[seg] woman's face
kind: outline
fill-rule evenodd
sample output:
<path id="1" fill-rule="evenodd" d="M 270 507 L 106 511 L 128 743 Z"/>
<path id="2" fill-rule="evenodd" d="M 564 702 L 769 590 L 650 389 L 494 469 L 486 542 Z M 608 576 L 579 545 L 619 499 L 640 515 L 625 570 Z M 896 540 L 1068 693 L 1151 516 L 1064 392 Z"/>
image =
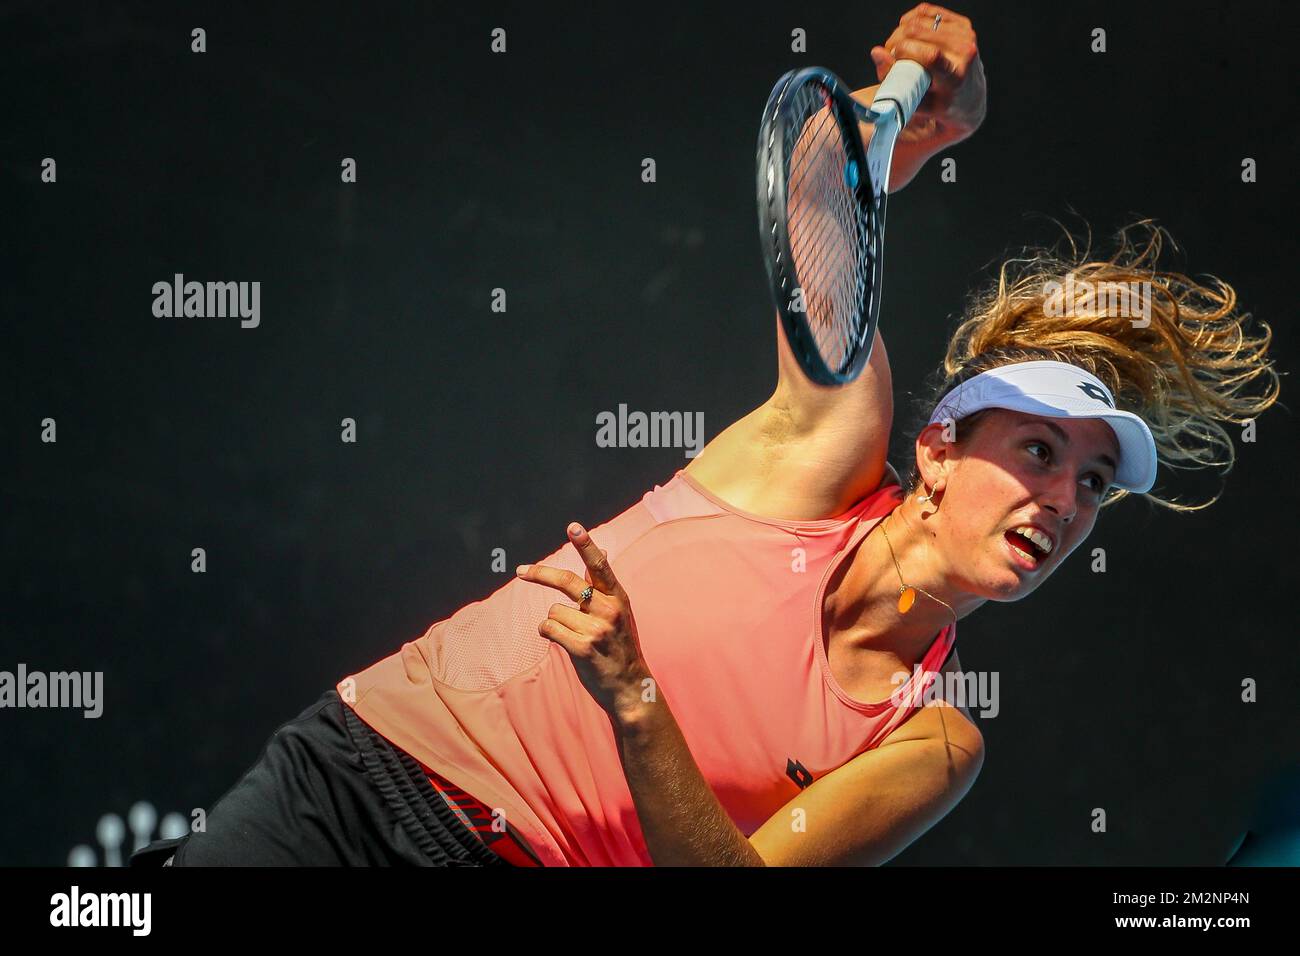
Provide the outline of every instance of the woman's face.
<path id="1" fill-rule="evenodd" d="M 929 486 L 941 475 L 945 481 L 937 512 L 925 512 L 924 525 L 934 536 L 946 577 L 961 589 L 990 600 L 1013 601 L 1025 597 L 1041 584 L 1090 533 L 1119 457 L 1118 442 L 1105 420 L 1048 418 L 994 408 L 958 443 L 943 443 L 941 424 L 930 425 L 918 439 L 918 459 Z M 1041 548 L 1015 531 L 1032 525 L 1050 541 L 1050 550 Z"/>

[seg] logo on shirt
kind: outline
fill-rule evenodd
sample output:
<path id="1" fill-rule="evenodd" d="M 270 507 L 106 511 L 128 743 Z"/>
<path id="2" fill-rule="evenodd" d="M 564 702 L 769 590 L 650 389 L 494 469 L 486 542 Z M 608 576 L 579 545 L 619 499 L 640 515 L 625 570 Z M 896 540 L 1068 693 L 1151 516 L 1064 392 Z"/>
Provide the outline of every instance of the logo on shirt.
<path id="1" fill-rule="evenodd" d="M 802 789 L 810 785 L 814 780 L 812 775 L 800 762 L 787 758 L 787 763 L 786 774 Z"/>

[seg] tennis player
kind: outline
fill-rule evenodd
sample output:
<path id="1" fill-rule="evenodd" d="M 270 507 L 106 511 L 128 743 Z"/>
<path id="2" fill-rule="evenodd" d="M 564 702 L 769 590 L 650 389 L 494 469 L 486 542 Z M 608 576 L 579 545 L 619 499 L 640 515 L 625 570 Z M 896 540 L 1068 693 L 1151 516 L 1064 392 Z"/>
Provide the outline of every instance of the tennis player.
<path id="1" fill-rule="evenodd" d="M 887 461 L 894 411 L 889 359 L 879 334 L 864 373 L 842 388 L 817 387 L 804 378 L 777 322 L 778 382 L 772 397 L 717 436 L 699 456 L 602 525 L 570 524 L 564 545 L 366 669 L 349 675 L 271 737 L 258 761 L 208 813 L 206 829 L 141 850 L 133 864 L 645 866 L 873 865 L 888 861 L 944 817 L 967 793 L 980 771 L 985 745 L 967 707 L 926 693 L 944 675 L 961 676 L 956 623 L 989 601 L 1014 602 L 1035 591 L 1088 538 L 1102 510 L 1132 493 L 1176 510 L 1194 507 L 1153 496 L 1159 461 L 1180 467 L 1232 462 L 1234 446 L 1222 424 L 1256 417 L 1277 399 L 1277 376 L 1266 356 L 1271 330 L 1251 331 L 1228 284 L 1201 285 L 1158 267 L 1163 230 L 1144 221 L 1120 231 L 1113 255 L 1038 250 L 1003 263 L 995 283 L 968 302 L 911 436 L 906 483 Z M 971 23 L 944 8 L 921 3 L 872 54 L 881 79 L 898 55 L 923 63 L 933 86 L 897 149 L 891 191 L 908 182 L 930 155 L 972 134 L 985 114 L 985 83 Z M 1059 296 L 1069 276 L 1077 289 L 1151 282 L 1148 319 L 1136 319 L 1103 295 Z"/>

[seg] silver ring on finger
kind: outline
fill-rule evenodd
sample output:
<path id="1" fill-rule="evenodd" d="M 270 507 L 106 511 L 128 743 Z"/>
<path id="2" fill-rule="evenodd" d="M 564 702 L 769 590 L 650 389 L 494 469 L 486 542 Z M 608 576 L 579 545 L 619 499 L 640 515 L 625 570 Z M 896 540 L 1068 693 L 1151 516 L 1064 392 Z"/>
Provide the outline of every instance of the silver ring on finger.
<path id="1" fill-rule="evenodd" d="M 591 599 L 594 592 L 593 587 L 589 585 L 582 591 L 578 601 L 579 605 Z"/>
<path id="2" fill-rule="evenodd" d="M 936 14 L 933 23 L 932 27 L 932 31 L 937 31 L 939 27 L 940 22 L 942 18 L 942 14 Z"/>

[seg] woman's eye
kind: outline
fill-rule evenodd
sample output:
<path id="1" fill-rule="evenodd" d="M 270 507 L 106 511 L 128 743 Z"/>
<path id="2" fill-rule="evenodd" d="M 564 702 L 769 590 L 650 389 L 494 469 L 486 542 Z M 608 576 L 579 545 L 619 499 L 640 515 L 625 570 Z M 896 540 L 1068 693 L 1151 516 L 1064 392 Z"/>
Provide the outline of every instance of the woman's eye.
<path id="1" fill-rule="evenodd" d="M 1032 454 L 1042 462 L 1048 462 L 1051 457 L 1051 449 L 1047 443 L 1040 441 L 1027 443 L 1026 448 L 1031 450 Z M 1107 487 L 1107 483 L 1101 476 L 1094 473 L 1088 477 L 1089 486 L 1095 493 L 1100 494 L 1104 493 Z M 1043 449 L 1045 455 L 1039 456 L 1032 449 Z"/>

